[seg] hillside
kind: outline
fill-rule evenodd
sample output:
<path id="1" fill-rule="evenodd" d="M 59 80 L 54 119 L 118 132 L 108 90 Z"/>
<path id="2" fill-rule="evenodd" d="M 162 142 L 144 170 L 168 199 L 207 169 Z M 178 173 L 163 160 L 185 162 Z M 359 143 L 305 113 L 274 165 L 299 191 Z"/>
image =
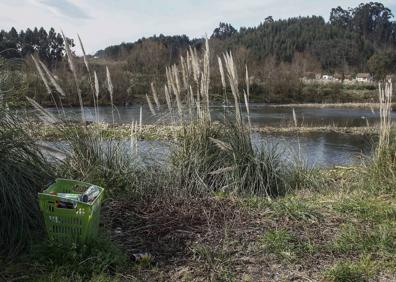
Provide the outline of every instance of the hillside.
<path id="1" fill-rule="evenodd" d="M 396 23 L 393 19 L 393 13 L 382 4 L 372 2 L 345 10 L 340 7 L 334 8 L 330 13 L 330 19 L 327 23 L 322 17 L 316 16 L 292 18 L 274 21 L 272 17 L 268 17 L 256 27 L 243 27 L 238 31 L 230 24 L 220 23 L 219 27 L 215 29 L 210 39 L 211 49 L 218 50 L 231 49 L 238 60 L 252 67 L 262 68 L 267 63 L 272 60 L 277 64 L 285 63 L 290 64 L 304 62 L 304 71 L 313 71 L 340 72 L 344 73 L 366 71 L 370 70 L 368 62 L 373 55 L 386 52 L 394 59 L 396 52 Z M 119 45 L 111 46 L 97 52 L 96 56 L 119 60 L 127 60 L 128 65 L 132 64 L 140 71 L 148 71 L 152 68 L 165 66 L 176 62 L 181 54 L 191 45 L 200 48 L 203 39 L 189 39 L 186 35 L 176 36 L 168 36 L 160 35 L 147 38 L 143 38 L 133 43 L 123 43 Z"/>

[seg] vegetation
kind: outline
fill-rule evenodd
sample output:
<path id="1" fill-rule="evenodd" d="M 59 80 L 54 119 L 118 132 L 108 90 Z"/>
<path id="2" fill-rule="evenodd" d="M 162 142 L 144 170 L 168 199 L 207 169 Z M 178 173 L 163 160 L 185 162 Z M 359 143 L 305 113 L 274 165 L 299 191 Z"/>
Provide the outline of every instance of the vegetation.
<path id="1" fill-rule="evenodd" d="M 41 60 L 42 60 L 52 67 L 54 67 L 63 58 L 65 49 L 64 48 L 64 38 L 52 28 L 48 32 L 43 28 L 35 28 L 32 30 L 28 28 L 26 31 L 20 31 L 19 34 L 15 28 L 11 28 L 9 32 L 2 30 L 0 32 L 0 51 L 1 57 L 8 59 L 19 58 L 23 58 L 37 52 Z"/>
<path id="2" fill-rule="evenodd" d="M 1 196 L 0 198 L 1 212 L 0 216 L 2 224 L 0 226 L 0 255 L 14 256 L 25 247 L 27 242 L 33 239 L 35 235 L 35 231 L 42 232 L 42 223 L 40 217 L 37 216 L 39 213 L 37 194 L 47 183 L 52 177 L 51 166 L 40 153 L 34 141 L 23 130 L 17 117 L 13 117 L 10 113 L 2 108 L 0 108 L 0 188 Z"/>

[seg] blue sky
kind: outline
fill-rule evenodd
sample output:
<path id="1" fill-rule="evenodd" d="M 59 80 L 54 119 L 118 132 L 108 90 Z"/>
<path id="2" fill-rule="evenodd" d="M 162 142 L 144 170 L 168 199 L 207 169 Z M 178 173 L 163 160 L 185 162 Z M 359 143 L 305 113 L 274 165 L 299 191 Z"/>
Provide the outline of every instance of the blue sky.
<path id="1" fill-rule="evenodd" d="M 166 35 L 185 34 L 191 37 L 197 37 L 211 34 L 220 21 L 230 22 L 236 28 L 243 26 L 255 26 L 268 16 L 272 16 L 276 19 L 297 16 L 320 15 L 328 19 L 331 8 L 338 6 L 345 8 L 358 6 L 364 0 L 224 0 L 108 0 L 0 0 L 0 29 L 8 29 L 14 25 L 18 30 L 36 26 L 53 27 L 57 30 L 63 29 L 67 36 L 75 37 L 78 32 L 83 40 L 88 53 L 92 53 L 109 45 L 134 41 L 140 38 L 162 33 Z M 396 15 L 396 0 L 382 0 L 383 4 L 391 9 Z"/>

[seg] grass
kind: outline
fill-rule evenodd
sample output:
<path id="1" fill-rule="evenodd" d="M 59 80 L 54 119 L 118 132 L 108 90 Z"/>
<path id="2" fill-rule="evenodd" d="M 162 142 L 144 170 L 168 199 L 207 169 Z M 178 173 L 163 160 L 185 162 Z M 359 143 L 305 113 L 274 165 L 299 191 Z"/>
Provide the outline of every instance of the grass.
<path id="1" fill-rule="evenodd" d="M 265 251 L 273 253 L 278 256 L 288 260 L 294 260 L 296 256 L 296 251 L 297 247 L 295 242 L 296 238 L 286 230 L 281 229 L 279 230 L 271 230 L 266 232 L 259 240 L 259 242 Z"/>
<path id="2" fill-rule="evenodd" d="M 38 204 L 37 192 L 42 191 L 45 185 L 53 178 L 52 165 L 48 163 L 40 152 L 34 141 L 25 133 L 20 125 L 21 121 L 4 108 L 0 108 L 0 212 L 0 217 L 1 221 L 0 230 L 0 255 L 4 255 L 13 257 L 23 250 L 32 239 L 43 231 Z"/>
<path id="3" fill-rule="evenodd" d="M 19 273 L 20 280 L 33 281 L 99 281 L 112 281 L 117 278 L 117 272 L 126 267 L 127 257 L 106 238 L 100 238 L 88 244 L 59 242 L 55 241 L 43 241 L 32 245 L 25 254 L 19 257 L 11 263 L 5 263 L 5 271 L 2 273 L 4 278 L 10 279 Z M 25 270 L 26 265 L 29 265 L 30 269 L 34 269 L 34 273 L 30 273 Z"/>
<path id="4" fill-rule="evenodd" d="M 338 263 L 326 272 L 326 277 L 329 281 L 340 282 L 358 282 L 369 281 L 369 278 L 371 275 L 372 262 L 368 261 L 351 262 L 349 261 L 343 261 Z"/>

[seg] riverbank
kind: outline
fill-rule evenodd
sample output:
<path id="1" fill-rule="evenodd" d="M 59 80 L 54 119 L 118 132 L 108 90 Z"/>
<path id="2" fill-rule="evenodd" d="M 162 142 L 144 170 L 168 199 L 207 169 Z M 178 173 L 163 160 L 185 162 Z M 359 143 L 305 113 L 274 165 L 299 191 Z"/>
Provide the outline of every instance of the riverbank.
<path id="1" fill-rule="evenodd" d="M 93 123 L 86 125 L 75 123 L 67 123 L 58 125 L 38 123 L 29 123 L 24 125 L 26 132 L 35 139 L 42 140 L 56 140 L 65 139 L 66 135 L 72 131 L 78 132 L 86 129 L 95 131 L 104 138 L 113 138 L 118 139 L 134 137 L 140 140 L 168 140 L 173 139 L 182 128 L 181 126 L 167 125 L 144 125 L 140 128 L 138 126 L 134 128 L 129 125 L 123 124 Z M 328 126 L 303 126 L 275 127 L 271 126 L 261 127 L 252 127 L 251 131 L 254 133 L 292 135 L 300 135 L 316 133 L 333 133 L 360 136 L 375 136 L 378 132 L 378 127 L 374 125 L 362 127 L 339 127 L 330 125 Z"/>
<path id="2" fill-rule="evenodd" d="M 369 109 L 373 109 L 378 110 L 381 104 L 377 103 L 297 103 L 295 104 L 271 104 L 267 105 L 270 107 L 277 108 L 350 108 Z M 392 103 L 392 108 L 396 110 L 396 103 Z"/>

